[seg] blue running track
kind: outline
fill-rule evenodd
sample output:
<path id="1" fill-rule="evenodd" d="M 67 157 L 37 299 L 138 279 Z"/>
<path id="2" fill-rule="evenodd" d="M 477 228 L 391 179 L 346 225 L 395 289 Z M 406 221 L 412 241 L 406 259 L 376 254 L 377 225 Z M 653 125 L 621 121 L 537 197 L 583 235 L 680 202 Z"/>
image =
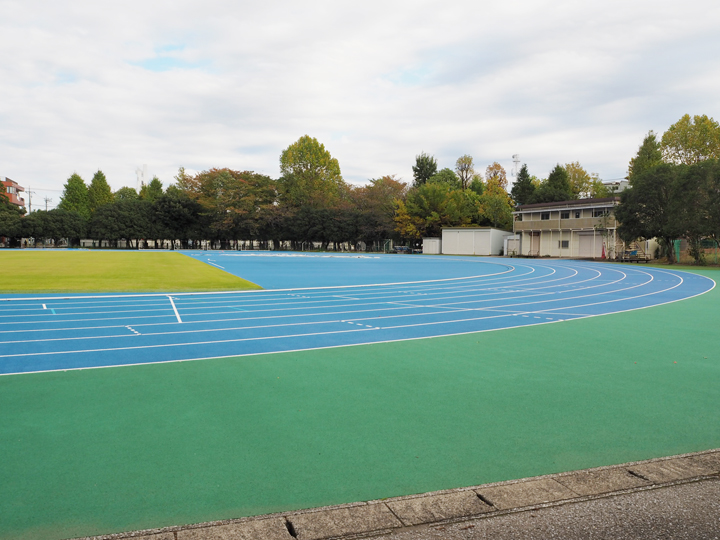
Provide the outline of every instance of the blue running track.
<path id="1" fill-rule="evenodd" d="M 209 254 L 196 252 L 188 254 L 262 285 L 268 290 L 245 292 L 125 295 L 7 297 L 0 299 L 0 374 L 21 373 L 102 367 L 270 353 L 434 337 L 558 322 L 648 307 L 697 296 L 714 288 L 715 282 L 703 276 L 679 271 L 568 260 L 529 260 L 395 255 L 381 256 L 332 256 L 214 252 Z"/>

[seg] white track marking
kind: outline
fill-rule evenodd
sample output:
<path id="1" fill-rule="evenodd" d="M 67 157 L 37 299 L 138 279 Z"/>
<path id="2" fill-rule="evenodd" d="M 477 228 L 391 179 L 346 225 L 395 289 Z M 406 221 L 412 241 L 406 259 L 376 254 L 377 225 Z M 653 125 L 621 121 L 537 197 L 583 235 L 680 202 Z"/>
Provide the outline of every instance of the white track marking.
<path id="1" fill-rule="evenodd" d="M 488 280 L 481 283 L 468 283 L 472 278 L 452 278 L 448 280 L 429 280 L 422 282 L 406 282 L 397 285 L 412 285 L 415 290 L 390 291 L 386 290 L 390 284 L 382 284 L 374 291 L 361 292 L 353 290 L 353 296 L 379 296 L 378 301 L 368 302 L 369 298 L 364 298 L 365 302 L 361 302 L 360 305 L 373 305 L 382 304 L 389 305 L 393 302 L 388 302 L 388 296 L 400 296 L 403 300 L 392 307 L 386 308 L 376 308 L 372 310 L 324 311 L 327 309 L 336 310 L 347 306 L 338 304 L 329 298 L 323 302 L 318 300 L 324 296 L 320 294 L 311 295 L 311 304 L 334 304 L 332 305 L 318 305 L 308 306 L 308 302 L 298 301 L 305 306 L 298 308 L 280 308 L 286 312 L 295 309 L 303 309 L 314 308 L 319 311 L 313 313 L 291 314 L 286 313 L 278 315 L 262 316 L 251 316 L 266 310 L 251 310 L 247 318 L 219 319 L 208 321 L 186 322 L 185 325 L 202 325 L 210 323 L 265 319 L 269 321 L 286 318 L 305 317 L 311 316 L 318 317 L 337 315 L 357 314 L 364 312 L 393 311 L 418 308 L 436 310 L 432 312 L 397 314 L 390 314 L 372 317 L 358 318 L 346 318 L 341 321 L 355 326 L 350 332 L 378 330 L 377 326 L 363 323 L 358 321 L 377 322 L 398 318 L 436 316 L 442 314 L 460 313 L 472 311 L 479 312 L 486 312 L 493 311 L 500 314 L 487 314 L 481 317 L 456 319 L 452 321 L 434 321 L 397 326 L 384 326 L 385 329 L 422 326 L 469 322 L 480 319 L 494 319 L 506 317 L 529 317 L 533 320 L 527 324 L 512 326 L 511 328 L 541 324 L 549 324 L 561 321 L 567 317 L 573 317 L 567 310 L 579 310 L 584 307 L 617 302 L 628 301 L 639 298 L 657 295 L 676 288 L 682 285 L 683 281 L 681 276 L 669 271 L 654 268 L 654 272 L 661 272 L 672 278 L 670 282 L 674 284 L 668 287 L 642 294 L 597 302 L 579 304 L 575 301 L 580 299 L 600 296 L 606 293 L 600 292 L 591 294 L 575 295 L 581 290 L 595 289 L 622 282 L 629 278 L 629 274 L 636 276 L 643 273 L 646 279 L 639 283 L 611 291 L 615 293 L 644 287 L 654 280 L 661 284 L 664 280 L 656 280 L 652 274 L 638 269 L 633 269 L 628 273 L 623 272 L 616 268 L 606 267 L 602 269 L 615 273 L 619 273 L 622 277 L 606 281 L 598 279 L 601 275 L 594 266 L 589 265 L 576 268 L 597 273 L 597 276 L 574 283 L 547 285 L 552 282 L 562 282 L 571 278 L 568 276 L 545 281 L 542 287 L 532 287 L 519 291 L 502 290 L 507 288 L 518 289 L 527 286 L 517 283 L 528 279 L 522 279 L 500 285 L 493 285 Z M 91 349 L 79 351 L 59 351 L 1 355 L 2 358 L 64 354 L 142 349 L 151 349 L 160 347 L 189 346 L 218 343 L 229 343 L 247 341 L 300 338 L 311 336 L 317 336 L 348 333 L 348 330 L 338 331 L 288 334 L 279 336 L 269 336 L 241 338 L 224 340 L 166 344 L 128 347 L 120 347 L 101 349 Z M 313 322 L 309 321 L 286 324 L 272 324 L 256 326 L 244 326 L 228 328 L 224 327 L 211 329 L 188 329 L 188 333 L 211 332 L 219 332 L 235 330 L 250 331 L 261 328 L 299 326 L 317 324 L 333 324 L 339 321 L 324 320 Z M 521 298 L 546 297 L 551 294 L 557 294 L 559 297 L 546 300 L 511 304 L 506 303 L 496 306 L 474 307 L 474 308 L 459 305 L 483 302 L 491 302 L 496 303 L 503 300 L 517 300 Z M 268 295 L 278 296 L 283 291 L 274 290 L 270 291 L 251 291 L 268 294 L 260 305 L 256 303 L 261 297 L 254 296 L 253 306 L 243 305 L 248 298 L 245 294 L 241 294 L 243 307 L 255 308 L 273 305 L 277 309 L 281 305 L 286 304 L 281 297 L 276 298 L 276 302 L 267 304 Z M 542 303 L 560 301 L 572 304 L 564 307 L 548 308 L 539 309 L 534 311 L 528 307 Z M 448 333 L 440 335 L 426 336 L 428 338 L 493 331 L 497 329 L 487 329 L 462 332 Z M 591 315 L 586 313 L 577 317 L 594 317 L 614 313 L 644 309 L 651 306 L 641 306 L 635 308 Z M 712 287 L 707 291 L 684 298 L 653 304 L 654 306 L 672 303 L 704 294 L 716 286 L 715 282 L 709 278 L 704 278 L 711 281 Z M 139 336 L 139 332 L 134 327 L 139 326 L 161 326 L 169 323 L 156 322 L 130 326 L 123 325 Z M 357 344 L 346 344 L 305 348 L 292 350 L 315 350 L 348 346 L 353 346 Z M 124 301 L 130 297 L 145 297 L 149 295 L 126 295 L 124 296 L 105 296 L 100 298 Z M 370 342 L 381 343 L 423 339 L 423 337 L 407 337 L 401 338 Z M 435 287 L 441 282 L 456 281 L 465 280 L 464 284 L 450 287 Z M 101 339 L 113 336 L 89 336 L 81 338 L 59 338 L 49 340 L 55 341 L 77 339 Z M 183 295 L 185 299 L 193 301 L 198 297 L 202 298 L 209 293 L 192 293 Z M 465 302 L 447 302 L 449 293 L 453 296 L 465 295 Z M 557 264 L 557 268 L 562 268 L 574 275 L 578 275 L 578 270 L 568 265 Z M 182 322 L 172 297 L 167 294 L 163 294 L 170 300 L 178 322 Z M 571 286 L 576 287 L 577 283 L 587 283 L 584 287 L 554 291 L 548 289 Z M 228 355 L 228 357 L 241 356 L 251 356 L 259 354 L 268 354 L 265 352 L 251 352 Z M 74 307 L 79 308 L 86 297 L 72 297 Z M 0 331 L 0 333 L 35 331 L 59 331 L 63 329 L 46 329 L 33 330 Z M 546 276 L 537 276 L 535 282 L 527 285 L 538 285 L 538 278 L 542 280 L 556 273 L 555 268 Z M 101 328 L 118 328 L 114 325 L 101 327 L 86 327 L 75 329 L 89 331 Z M 185 358 L 163 361 L 168 362 L 198 360 L 204 358 Z M 314 291 L 328 289 L 322 288 L 291 289 L 291 291 Z M 155 332 L 150 335 L 160 336 L 180 333 L 179 332 Z M 442 305 L 432 305 L 432 295 L 437 300 L 445 300 Z M 486 297 L 480 300 L 466 300 L 470 292 L 477 293 L 469 296 L 478 298 Z M 3 343 L 28 343 L 36 341 L 49 341 L 47 340 L 16 341 Z M 498 294 L 503 295 L 503 293 L 513 295 L 508 298 L 497 298 Z M 526 293 L 532 291 L 536 294 L 516 296 L 518 292 Z M 522 310 L 511 310 L 515 306 L 525 306 Z M 141 316 L 143 320 L 161 316 Z M 526 265 L 517 265 L 518 269 L 528 269 Z M 550 270 L 544 265 L 537 265 L 545 270 Z M 340 295 L 330 295 L 341 301 Z M 423 302 L 422 306 L 411 302 Z M 350 304 L 346 307 L 353 307 L 359 304 Z M 69 369 L 93 369 L 94 367 Z M 491 286 L 501 290 L 490 290 Z M 67 323 L 73 321 L 51 321 Z M 62 368 L 44 371 L 58 371 Z M 196 316 L 207 315 L 199 312 Z M 126 334 L 118 337 L 131 337 Z M 362 287 L 371 288 L 372 284 Z M 331 287 L 336 288 L 348 289 L 346 287 Z M 444 298 L 440 291 L 444 289 Z M 232 309 L 231 305 L 223 308 Z M 507 276 L 511 281 L 513 276 Z M 196 303 L 206 303 L 202 300 Z M 114 367 L 112 366 L 97 366 L 101 367 Z M 474 276 L 480 278 L 487 276 Z M 587 286 L 594 281 L 596 283 Z M 52 298 L 54 302 L 58 299 Z"/>
<path id="2" fill-rule="evenodd" d="M 178 322 L 179 323 L 183 323 L 183 322 L 179 314 L 172 297 L 170 296 L 168 296 L 168 300 L 169 299 L 176 317 Z"/>
<path id="3" fill-rule="evenodd" d="M 527 310 L 516 312 L 505 310 L 513 305 L 490 306 L 481 308 L 463 308 L 441 313 L 435 312 L 348 319 L 340 320 L 310 321 L 306 322 L 219 328 L 187 330 L 180 332 L 147 332 L 141 335 L 150 336 L 161 336 L 177 334 L 205 333 L 227 331 L 237 331 L 298 326 L 335 324 L 340 323 L 363 324 L 357 321 L 373 321 L 413 317 L 422 317 L 436 315 L 443 313 L 449 314 L 462 312 L 497 311 L 502 314 L 440 321 L 418 322 L 411 324 L 379 327 L 385 330 L 459 323 L 507 317 L 519 315 L 527 316 L 541 314 L 564 309 L 573 309 L 602 304 L 629 300 L 657 294 L 676 288 L 682 284 L 682 278 L 678 277 L 681 281 L 671 287 L 645 294 L 600 302 L 581 304 L 560 308 L 552 308 L 533 311 Z M 48 338 L 40 340 L 28 340 L 6 341 L 3 343 L 25 343 L 55 341 L 66 341 L 110 338 L 133 337 L 124 334 L 122 335 L 70 337 L 66 338 Z M 338 332 L 314 332 L 306 334 L 295 334 L 294 337 L 329 334 Z M 266 336 L 262 339 L 281 339 L 289 336 Z M 646 282 L 623 289 L 628 290 L 649 283 L 652 279 Z M 544 301 L 519 304 L 524 306 L 549 302 Z M 585 298 L 598 295 L 602 293 L 572 298 Z M 97 349 L 98 352 L 106 350 L 123 350 L 119 349 Z M 21 354 L 5 356 L 25 356 Z M 139 335 L 135 330 L 127 326 L 131 330 Z M 560 316 L 570 316 L 564 313 Z M 212 340 L 205 343 L 214 343 Z M 372 328 L 376 326 L 367 326 Z"/>
<path id="4" fill-rule="evenodd" d="M 505 266 L 507 270 L 495 273 L 464 277 L 389 283 L 378 284 L 345 285 L 335 286 L 313 287 L 260 290 L 249 290 L 172 293 L 174 297 L 185 296 L 225 295 L 230 294 L 249 295 L 267 293 L 275 293 L 299 291 L 329 290 L 395 286 L 404 285 L 411 285 L 425 283 L 434 283 L 475 279 L 511 273 L 516 268 L 511 265 L 493 262 L 496 266 Z M 54 300 L 102 299 L 135 298 L 166 297 L 168 293 L 145 293 L 141 294 L 103 295 L 58 297 L 44 297 L 0 298 L 0 302 Z"/>
<path id="5" fill-rule="evenodd" d="M 194 342 L 149 345 L 128 347 L 120 347 L 97 349 L 62 351 L 40 352 L 15 354 L 11 355 L 0 355 L 0 358 L 15 357 L 26 357 L 50 355 L 57 355 L 87 353 L 93 353 L 113 351 L 162 348 L 201 345 L 255 341 L 260 341 L 272 339 L 286 339 L 290 338 L 303 337 L 361 332 L 378 329 L 374 328 L 358 328 L 358 329 L 302 334 L 291 334 L 279 336 L 264 336 L 222 340 L 218 340 Z"/>

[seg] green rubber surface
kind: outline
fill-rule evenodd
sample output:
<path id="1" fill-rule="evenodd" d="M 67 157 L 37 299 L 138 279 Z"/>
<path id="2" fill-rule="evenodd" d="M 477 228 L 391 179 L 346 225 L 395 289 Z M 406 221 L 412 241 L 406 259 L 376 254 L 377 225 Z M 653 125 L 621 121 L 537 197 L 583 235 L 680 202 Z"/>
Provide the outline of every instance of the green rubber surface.
<path id="1" fill-rule="evenodd" d="M 65 538 L 192 523 L 409 494 L 626 462 L 720 447 L 720 292 L 717 288 L 705 295 L 668 305 L 588 319 L 477 334 L 296 353 L 0 377 L 0 538 Z M 719 270 L 697 272 L 718 280 Z"/>

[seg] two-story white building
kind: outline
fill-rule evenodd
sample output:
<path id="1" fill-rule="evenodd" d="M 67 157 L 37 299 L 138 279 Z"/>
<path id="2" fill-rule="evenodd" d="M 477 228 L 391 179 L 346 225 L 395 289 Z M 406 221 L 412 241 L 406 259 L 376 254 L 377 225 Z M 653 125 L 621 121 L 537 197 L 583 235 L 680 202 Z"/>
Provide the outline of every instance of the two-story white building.
<path id="1" fill-rule="evenodd" d="M 583 258 L 599 258 L 604 257 L 612 259 L 625 248 L 617 235 L 617 224 L 614 214 L 614 209 L 619 203 L 619 197 L 593 198 L 559 202 L 530 204 L 521 206 L 513 213 L 514 218 L 513 231 L 516 239 L 508 244 L 508 255 L 541 256 Z"/>

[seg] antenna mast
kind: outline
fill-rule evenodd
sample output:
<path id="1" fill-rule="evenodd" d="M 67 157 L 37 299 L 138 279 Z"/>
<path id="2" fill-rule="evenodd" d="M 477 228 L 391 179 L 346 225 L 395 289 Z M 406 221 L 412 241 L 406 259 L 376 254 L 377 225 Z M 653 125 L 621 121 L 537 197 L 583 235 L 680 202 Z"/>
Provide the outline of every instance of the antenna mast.
<path id="1" fill-rule="evenodd" d="M 143 164 L 142 169 L 138 167 L 136 168 L 137 182 L 137 187 L 136 189 L 139 194 L 144 185 L 147 185 L 147 164 Z"/>
<path id="2" fill-rule="evenodd" d="M 518 166 L 520 162 L 519 155 L 517 154 L 512 155 L 514 165 L 513 170 L 511 174 L 513 177 L 517 177 L 519 171 Z"/>

